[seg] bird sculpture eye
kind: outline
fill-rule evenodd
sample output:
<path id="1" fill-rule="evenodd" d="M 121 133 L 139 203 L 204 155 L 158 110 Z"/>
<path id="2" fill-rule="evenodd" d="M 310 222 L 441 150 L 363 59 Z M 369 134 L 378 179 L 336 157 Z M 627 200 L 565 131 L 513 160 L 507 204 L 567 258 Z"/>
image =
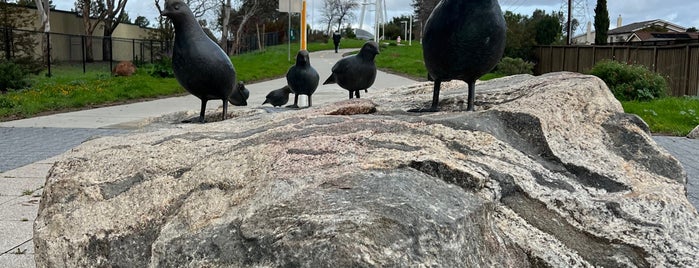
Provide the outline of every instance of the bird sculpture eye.
<path id="1" fill-rule="evenodd" d="M 180 9 L 180 5 L 179 4 L 175 4 L 174 7 L 175 10 L 179 10 Z"/>

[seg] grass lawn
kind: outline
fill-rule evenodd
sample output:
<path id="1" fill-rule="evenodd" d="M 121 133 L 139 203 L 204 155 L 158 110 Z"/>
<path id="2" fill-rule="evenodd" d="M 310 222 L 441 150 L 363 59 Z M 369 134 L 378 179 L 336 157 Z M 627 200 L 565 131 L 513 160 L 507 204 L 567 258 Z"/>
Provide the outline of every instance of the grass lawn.
<path id="1" fill-rule="evenodd" d="M 86 68 L 87 72 L 83 74 L 83 68 L 81 64 L 66 64 L 52 66 L 52 77 L 46 77 L 44 71 L 40 75 L 30 76 L 31 88 L 0 94 L 0 121 L 6 121 L 30 117 L 52 112 L 73 110 L 122 103 L 137 100 L 182 94 L 187 93 L 174 78 L 157 78 L 149 75 L 148 70 L 153 66 L 145 66 L 139 69 L 137 73 L 130 77 L 114 77 L 110 75 L 110 68 L 108 63 L 90 63 Z M 268 46 L 264 52 L 256 52 L 239 55 L 232 57 L 238 75 L 238 79 L 247 83 L 282 77 L 295 61 L 295 54 L 299 48 L 299 43 L 291 43 L 291 61 L 288 60 L 288 45 Z M 314 51 L 334 49 L 333 43 L 308 43 L 308 51 Z M 340 44 L 344 48 L 360 48 L 366 41 L 346 39 Z"/>
<path id="2" fill-rule="evenodd" d="M 405 75 L 413 79 L 421 81 L 427 81 L 427 72 L 424 63 L 421 44 L 418 42 L 413 42 L 412 46 L 404 45 L 399 46 L 387 45 L 382 42 L 380 49 L 380 53 L 375 60 L 378 68 L 387 72 Z"/>
<path id="3" fill-rule="evenodd" d="M 376 58 L 376 63 L 378 68 L 386 72 L 403 75 L 419 81 L 427 81 L 427 71 L 424 62 L 422 50 L 422 45 L 418 42 L 413 42 L 411 46 L 404 42 L 402 45 L 389 45 L 386 43 L 382 43 L 380 49 L 380 53 Z M 501 77 L 503 76 L 501 75 L 493 73 L 489 73 L 480 78 L 480 80 L 488 80 Z"/>
<path id="4" fill-rule="evenodd" d="M 235 56 L 231 58 L 237 72 L 238 80 L 247 83 L 283 77 L 286 73 L 291 65 L 295 63 L 296 53 L 300 47 L 298 43 L 291 43 L 291 56 L 289 61 L 289 46 L 286 44 L 267 47 L 264 51 L 248 53 Z M 309 43 L 307 47 L 309 52 L 335 49 L 332 42 L 327 43 Z M 340 46 L 342 48 L 360 48 L 366 41 L 351 39 L 342 39 Z"/>
<path id="5" fill-rule="evenodd" d="M 666 97 L 646 102 L 636 101 L 623 101 L 621 102 L 625 112 L 635 114 L 641 117 L 647 123 L 653 133 L 658 134 L 680 136 L 685 136 L 699 124 L 699 98 L 680 97 Z"/>
<path id="6" fill-rule="evenodd" d="M 186 93 L 173 78 L 156 78 L 148 75 L 149 66 L 142 67 L 133 77 L 111 77 L 108 63 L 94 63 L 87 67 L 87 73 L 82 73 L 82 65 L 61 65 L 52 67 L 53 77 L 45 77 L 45 73 L 30 77 L 32 88 L 0 94 L 0 121 L 19 119 L 57 111 L 75 110 L 87 107 L 94 107 L 152 98 L 182 94 Z M 637 114 L 648 123 L 653 133 L 683 136 L 699 124 L 699 98 L 675 98 L 669 97 L 646 102 L 631 101 L 621 102 L 626 112 Z M 239 79 L 248 83 L 282 77 L 295 60 L 295 54 L 299 47 L 299 43 L 291 43 L 291 60 L 288 59 L 289 46 L 285 44 L 267 47 L 265 51 L 249 53 L 232 57 Z M 407 76 L 420 81 L 426 80 L 427 74 L 422 55 L 422 46 L 417 42 L 413 42 L 412 46 L 381 44 L 380 53 L 375 60 L 380 70 Z M 308 43 L 308 51 L 332 50 L 334 46 L 330 43 Z M 359 48 L 366 42 L 361 40 L 342 39 L 341 48 Z M 480 79 L 487 80 L 501 76 L 491 72 Z"/>
<path id="7" fill-rule="evenodd" d="M 30 78 L 32 86 L 30 88 L 18 91 L 13 91 L 0 95 L 0 121 L 5 121 L 29 117 L 52 111 L 72 110 L 103 105 L 110 103 L 122 103 L 130 100 L 150 98 L 180 94 L 186 92 L 179 85 L 175 79 L 166 79 L 151 77 L 143 68 L 131 77 L 112 77 L 108 71 L 108 64 L 103 71 L 100 67 L 83 74 L 81 66 L 57 66 L 53 71 L 53 76 L 49 78 L 42 74 Z"/>

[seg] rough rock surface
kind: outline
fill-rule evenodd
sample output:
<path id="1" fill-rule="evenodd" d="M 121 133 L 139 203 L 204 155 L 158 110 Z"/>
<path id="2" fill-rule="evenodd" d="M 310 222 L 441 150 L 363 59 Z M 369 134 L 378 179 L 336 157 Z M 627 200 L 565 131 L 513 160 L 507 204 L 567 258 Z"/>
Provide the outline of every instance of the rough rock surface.
<path id="1" fill-rule="evenodd" d="M 112 71 L 113 75 L 118 76 L 127 76 L 127 77 L 132 75 L 136 72 L 137 68 L 131 61 L 124 61 L 120 62 L 114 67 Z"/>
<path id="2" fill-rule="evenodd" d="M 687 136 L 687 138 L 694 139 L 699 139 L 699 126 L 695 127 Z"/>
<path id="3" fill-rule="evenodd" d="M 279 267 L 530 267 L 602 266 L 607 267 L 684 267 L 696 265 L 699 255 L 699 216 L 685 196 L 686 175 L 677 160 L 654 143 L 643 120 L 626 114 L 600 79 L 572 73 L 558 73 L 538 77 L 514 76 L 478 84 L 477 112 L 462 112 L 467 86 L 460 82 L 443 83 L 442 113 L 412 115 L 404 110 L 430 103 L 431 83 L 386 90 L 372 100 L 354 100 L 308 109 L 269 113 L 260 108 L 226 121 L 200 125 L 182 125 L 120 137 L 107 137 L 86 142 L 53 167 L 48 178 L 35 227 L 36 262 L 39 267 Z"/>

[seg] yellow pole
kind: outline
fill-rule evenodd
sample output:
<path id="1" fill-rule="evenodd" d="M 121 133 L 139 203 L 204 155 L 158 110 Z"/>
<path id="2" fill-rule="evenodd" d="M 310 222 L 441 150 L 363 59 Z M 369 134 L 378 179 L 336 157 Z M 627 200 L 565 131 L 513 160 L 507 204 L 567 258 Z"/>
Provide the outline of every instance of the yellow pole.
<path id="1" fill-rule="evenodd" d="M 302 28 L 301 31 L 301 50 L 307 50 L 307 33 L 306 14 L 306 0 L 303 0 L 302 6 L 301 23 Z"/>

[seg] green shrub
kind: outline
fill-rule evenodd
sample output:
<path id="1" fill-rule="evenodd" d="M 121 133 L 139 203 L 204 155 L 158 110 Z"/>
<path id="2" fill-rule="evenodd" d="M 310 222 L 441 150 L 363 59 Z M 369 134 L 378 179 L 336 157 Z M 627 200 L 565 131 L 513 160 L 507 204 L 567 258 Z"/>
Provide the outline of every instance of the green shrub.
<path id="1" fill-rule="evenodd" d="M 648 101 L 665 96 L 669 87 L 665 78 L 659 74 L 655 73 L 640 65 L 631 65 L 610 60 L 598 62 L 589 73 L 602 79 L 608 86 L 617 99 L 624 101 L 636 100 L 643 101 Z"/>
<path id="2" fill-rule="evenodd" d="M 0 91 L 5 92 L 9 90 L 16 90 L 25 88 L 29 86 L 28 78 L 28 73 L 22 66 L 11 61 L 0 61 Z"/>
<path id="3" fill-rule="evenodd" d="M 25 73 L 37 75 L 42 71 L 46 70 L 46 65 L 40 60 L 25 56 L 26 57 L 18 57 L 12 60 L 15 64 L 20 65 L 25 72 Z"/>
<path id="4" fill-rule="evenodd" d="M 150 68 L 149 74 L 154 77 L 165 78 L 173 78 L 174 76 L 174 72 L 172 66 L 172 59 L 168 57 L 162 56 L 158 61 L 153 64 L 151 70 Z"/>
<path id="5" fill-rule="evenodd" d="M 520 58 L 503 57 L 496 67 L 496 71 L 495 72 L 504 76 L 514 75 L 519 74 L 533 74 L 534 63 L 529 62 L 524 60 Z"/>

